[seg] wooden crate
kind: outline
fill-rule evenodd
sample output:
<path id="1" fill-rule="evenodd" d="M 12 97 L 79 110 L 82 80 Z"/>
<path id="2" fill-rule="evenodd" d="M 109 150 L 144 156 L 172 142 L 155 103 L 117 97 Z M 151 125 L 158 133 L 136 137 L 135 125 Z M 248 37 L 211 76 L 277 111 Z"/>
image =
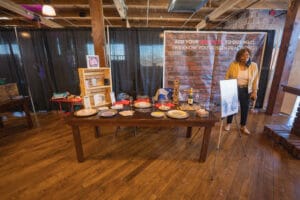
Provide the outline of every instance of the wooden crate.
<path id="1" fill-rule="evenodd" d="M 19 93 L 18 88 L 16 83 L 10 83 L 8 84 L 0 85 L 0 101 L 5 101 L 9 99 L 10 99 L 15 96 L 19 96 Z"/>
<path id="2" fill-rule="evenodd" d="M 111 75 L 110 68 L 104 67 L 102 67 L 97 69 L 83 68 L 78 68 L 80 83 L 81 96 L 84 97 L 84 96 L 88 96 L 92 107 L 95 108 L 103 105 L 107 105 L 111 104 L 110 93 L 112 90 L 111 79 Z M 98 96 L 102 95 L 104 96 L 104 100 L 103 104 L 95 105 L 94 99 L 95 95 L 99 95 Z"/>

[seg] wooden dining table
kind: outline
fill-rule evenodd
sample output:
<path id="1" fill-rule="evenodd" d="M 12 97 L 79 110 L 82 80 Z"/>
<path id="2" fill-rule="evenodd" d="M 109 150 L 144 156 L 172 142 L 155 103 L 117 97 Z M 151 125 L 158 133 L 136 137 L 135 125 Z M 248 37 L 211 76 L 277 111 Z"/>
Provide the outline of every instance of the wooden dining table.
<path id="1" fill-rule="evenodd" d="M 207 155 L 210 138 L 212 129 L 215 124 L 219 120 L 211 111 L 207 117 L 199 117 L 195 111 L 187 111 L 190 117 L 183 119 L 178 119 L 165 116 L 161 118 L 152 117 L 150 112 L 141 112 L 135 111 L 133 116 L 127 116 L 125 117 L 118 114 L 112 117 L 102 117 L 98 115 L 87 117 L 77 117 L 73 115 L 69 116 L 65 118 L 66 123 L 72 127 L 73 138 L 78 162 L 83 162 L 84 160 L 83 149 L 81 139 L 80 126 L 86 125 L 94 127 L 95 135 L 96 139 L 102 135 L 100 131 L 101 126 L 112 126 L 116 127 L 120 126 L 137 127 L 186 127 L 186 138 L 190 138 L 192 133 L 192 128 L 200 127 L 204 127 L 204 132 L 203 136 L 202 145 L 200 151 L 199 162 L 205 162 Z"/>

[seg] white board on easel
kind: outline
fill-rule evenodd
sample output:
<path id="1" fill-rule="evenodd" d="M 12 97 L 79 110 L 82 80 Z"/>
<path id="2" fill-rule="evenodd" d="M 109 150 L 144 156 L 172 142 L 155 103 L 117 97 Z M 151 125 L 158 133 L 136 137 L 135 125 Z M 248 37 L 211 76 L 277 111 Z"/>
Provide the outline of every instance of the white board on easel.
<path id="1" fill-rule="evenodd" d="M 228 117 L 226 116 L 232 115 L 238 113 L 238 97 L 237 84 L 237 80 L 235 79 L 231 79 L 229 80 L 220 80 L 220 87 L 221 105 L 221 118 Z"/>

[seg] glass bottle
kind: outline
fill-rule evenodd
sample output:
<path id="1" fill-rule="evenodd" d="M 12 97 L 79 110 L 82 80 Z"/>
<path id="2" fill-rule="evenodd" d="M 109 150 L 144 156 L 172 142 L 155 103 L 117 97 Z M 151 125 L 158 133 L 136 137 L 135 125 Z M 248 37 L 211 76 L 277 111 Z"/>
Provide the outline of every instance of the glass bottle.
<path id="1" fill-rule="evenodd" d="M 188 103 L 189 105 L 193 105 L 193 88 L 190 88 L 188 98 Z"/>

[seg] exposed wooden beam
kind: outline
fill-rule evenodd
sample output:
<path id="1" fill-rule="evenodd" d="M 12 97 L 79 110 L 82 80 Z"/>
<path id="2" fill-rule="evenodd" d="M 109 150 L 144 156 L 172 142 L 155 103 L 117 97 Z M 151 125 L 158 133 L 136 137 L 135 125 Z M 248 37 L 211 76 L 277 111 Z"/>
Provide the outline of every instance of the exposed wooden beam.
<path id="1" fill-rule="evenodd" d="M 42 24 L 48 27 L 55 28 L 62 28 L 64 27 L 60 25 L 39 15 L 38 15 L 35 13 L 25 9 L 19 5 L 9 0 L 1 0 L 0 2 L 0 6 L 11 11 L 20 15 L 24 17 L 32 20 L 36 20 L 40 22 Z"/>
<path id="2" fill-rule="evenodd" d="M 298 38 L 300 34 L 300 0 L 291 0 L 288 8 L 285 25 L 277 61 L 272 84 L 270 94 L 268 105 L 266 112 L 268 114 L 276 114 L 280 112 L 281 107 L 283 100 L 283 91 L 281 85 L 287 85 L 289 76 L 293 62 L 297 46 L 299 40 Z"/>
<path id="3" fill-rule="evenodd" d="M 92 25 L 92 34 L 95 52 L 96 55 L 99 55 L 100 62 L 100 66 L 103 67 L 107 67 L 106 56 L 106 48 L 105 43 L 106 45 L 105 37 L 105 33 L 104 18 L 103 14 L 102 1 L 96 0 L 89 0 L 90 10 L 92 21 L 91 19 Z"/>

